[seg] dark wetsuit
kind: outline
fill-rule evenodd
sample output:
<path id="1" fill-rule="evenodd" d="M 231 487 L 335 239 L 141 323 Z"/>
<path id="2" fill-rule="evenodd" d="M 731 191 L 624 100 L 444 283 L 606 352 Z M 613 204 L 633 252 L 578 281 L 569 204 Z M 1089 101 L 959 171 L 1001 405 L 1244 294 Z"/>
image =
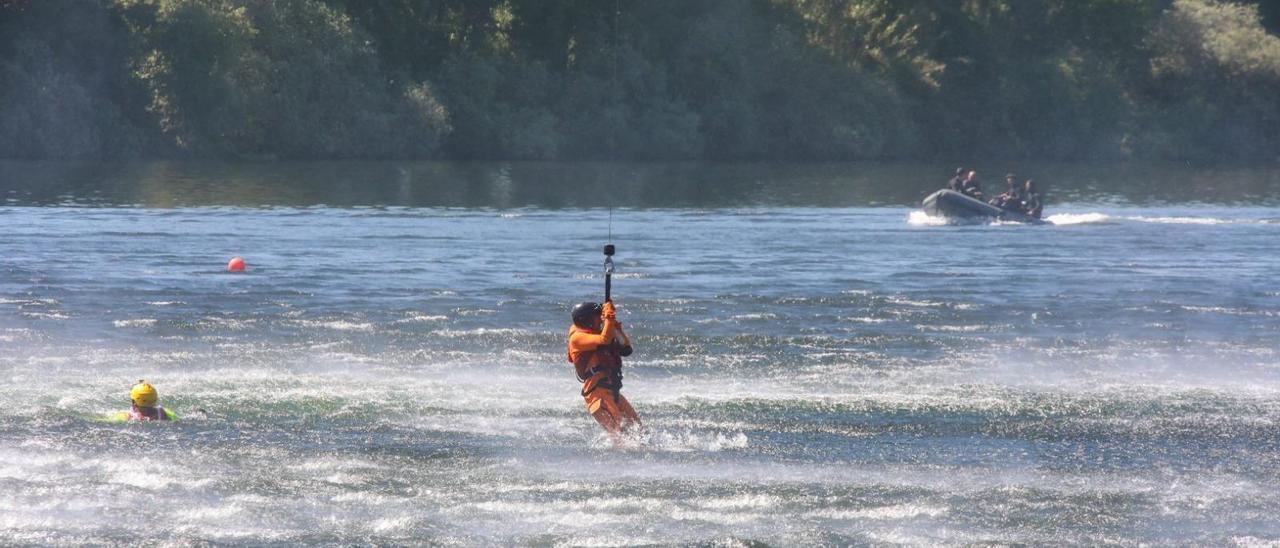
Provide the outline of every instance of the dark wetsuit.
<path id="1" fill-rule="evenodd" d="M 963 181 L 960 185 L 959 192 L 970 197 L 980 200 L 982 199 L 982 193 L 980 184 L 977 179 Z"/>
<path id="2" fill-rule="evenodd" d="M 962 192 L 964 184 L 964 178 L 961 176 L 955 176 L 949 180 L 947 188 L 953 191 Z"/>
<path id="3" fill-rule="evenodd" d="M 1023 195 L 1021 201 L 1021 208 L 1024 213 L 1038 219 L 1041 218 L 1043 207 L 1042 201 L 1039 194 L 1034 192 L 1028 192 Z"/>
<path id="4" fill-rule="evenodd" d="M 1026 212 L 1023 208 L 1023 203 L 1021 193 L 1016 189 L 1012 189 L 992 199 L 989 203 L 994 206 L 1007 210 L 1019 212 Z"/>

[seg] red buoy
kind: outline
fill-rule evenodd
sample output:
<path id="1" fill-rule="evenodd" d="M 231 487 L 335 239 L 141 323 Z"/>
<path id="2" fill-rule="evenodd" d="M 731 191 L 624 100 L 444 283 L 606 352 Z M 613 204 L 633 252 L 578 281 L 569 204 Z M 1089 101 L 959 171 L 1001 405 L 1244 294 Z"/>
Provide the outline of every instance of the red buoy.
<path id="1" fill-rule="evenodd" d="M 227 266 L 228 272 L 244 272 L 246 267 L 244 259 L 238 256 L 231 258 Z"/>

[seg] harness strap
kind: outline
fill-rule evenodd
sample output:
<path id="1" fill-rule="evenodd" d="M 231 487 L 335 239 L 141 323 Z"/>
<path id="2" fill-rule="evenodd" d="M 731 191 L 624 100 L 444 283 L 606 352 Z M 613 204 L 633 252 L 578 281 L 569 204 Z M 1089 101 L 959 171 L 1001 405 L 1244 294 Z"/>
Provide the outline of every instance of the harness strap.
<path id="1" fill-rule="evenodd" d="M 581 393 L 584 398 L 593 390 L 600 388 L 611 391 L 614 397 L 615 403 L 619 400 L 622 386 L 622 356 L 625 348 L 615 339 L 608 344 L 600 346 L 591 351 L 581 351 L 573 361 L 577 378 L 584 385 Z M 587 385 L 591 378 L 604 374 L 596 383 Z M 594 359 L 599 362 L 606 362 L 590 367 L 586 367 Z"/>

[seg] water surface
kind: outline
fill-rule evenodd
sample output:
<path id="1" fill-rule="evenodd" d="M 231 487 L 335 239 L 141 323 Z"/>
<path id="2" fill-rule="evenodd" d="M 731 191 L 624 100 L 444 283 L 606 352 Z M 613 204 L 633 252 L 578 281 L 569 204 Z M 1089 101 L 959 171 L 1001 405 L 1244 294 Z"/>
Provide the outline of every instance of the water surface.
<path id="1" fill-rule="evenodd" d="M 468 544 L 903 543 L 1262 544 L 1280 542 L 1280 257 L 1280 185 L 1273 170 L 1198 171 L 1166 167 L 1039 167 L 1029 175 L 1049 180 L 1048 226 L 943 226 L 914 210 L 939 166 L 323 164 L 76 166 L 2 163 L 0 265 L 0 537 L 9 543 L 411 543 Z M 611 217 L 619 271 L 615 292 L 638 353 L 628 362 L 625 392 L 651 427 L 647 439 L 613 449 L 584 410 L 563 346 L 569 306 L 600 295 L 600 260 Z M 139 377 L 151 380 L 182 421 L 171 425 L 106 425 L 92 419 L 125 408 L 128 386 Z M 248 274 L 222 272 L 233 254 L 247 258 Z"/>

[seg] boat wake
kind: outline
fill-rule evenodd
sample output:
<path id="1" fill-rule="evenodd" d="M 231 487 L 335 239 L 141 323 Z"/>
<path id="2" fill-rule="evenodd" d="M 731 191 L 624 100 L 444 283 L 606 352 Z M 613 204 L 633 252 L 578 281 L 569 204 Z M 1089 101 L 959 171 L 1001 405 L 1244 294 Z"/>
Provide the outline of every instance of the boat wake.
<path id="1" fill-rule="evenodd" d="M 915 226 L 943 226 L 949 224 L 948 220 L 942 217 L 938 217 L 932 216 L 923 211 L 911 211 L 908 217 L 908 224 Z"/>
<path id="2" fill-rule="evenodd" d="M 1139 222 L 1161 224 L 1181 224 L 1208 225 L 1231 224 L 1250 221 L 1241 221 L 1204 217 L 1171 216 L 1155 217 L 1138 216 L 1127 218 Z"/>
<path id="3" fill-rule="evenodd" d="M 1057 226 L 1087 225 L 1120 222 L 1131 222 L 1151 224 L 1199 225 L 1205 226 L 1251 224 L 1280 224 L 1280 219 L 1226 219 L 1211 217 L 1179 216 L 1115 216 L 1098 212 L 1088 213 L 1061 213 L 1048 216 L 1043 219 L 1048 223 Z M 907 220 L 911 226 L 942 226 L 954 224 L 946 218 L 932 216 L 923 211 L 911 211 Z M 1025 223 L 1005 221 L 992 221 L 987 223 L 994 226 L 1021 225 Z"/>
<path id="4" fill-rule="evenodd" d="M 913 211 L 908 215 L 907 224 L 914 226 L 942 226 L 959 224 L 963 225 L 984 224 L 995 226 L 1022 226 L 1028 224 L 1024 222 L 999 220 L 988 218 L 983 218 L 976 221 L 953 220 L 945 217 L 934 216 L 922 211 Z M 1049 224 L 1060 225 L 1070 225 L 1103 223 L 1112 220 L 1110 216 L 1100 213 L 1086 213 L 1084 214 L 1058 214 L 1047 217 L 1043 220 Z"/>
<path id="5" fill-rule="evenodd" d="M 1066 213 L 1047 216 L 1045 220 L 1050 223 L 1058 226 L 1105 223 L 1112 219 L 1110 216 L 1102 213 L 1082 213 L 1080 214 Z"/>
<path id="6" fill-rule="evenodd" d="M 1063 213 L 1046 217 L 1047 221 L 1055 225 L 1066 225 L 1095 224 L 1119 221 L 1152 224 L 1196 225 L 1212 226 L 1216 225 L 1269 224 L 1267 219 L 1228 219 L 1212 217 L 1203 217 L 1182 215 L 1178 216 L 1113 216 L 1103 213 L 1092 212 L 1094 213 Z"/>

